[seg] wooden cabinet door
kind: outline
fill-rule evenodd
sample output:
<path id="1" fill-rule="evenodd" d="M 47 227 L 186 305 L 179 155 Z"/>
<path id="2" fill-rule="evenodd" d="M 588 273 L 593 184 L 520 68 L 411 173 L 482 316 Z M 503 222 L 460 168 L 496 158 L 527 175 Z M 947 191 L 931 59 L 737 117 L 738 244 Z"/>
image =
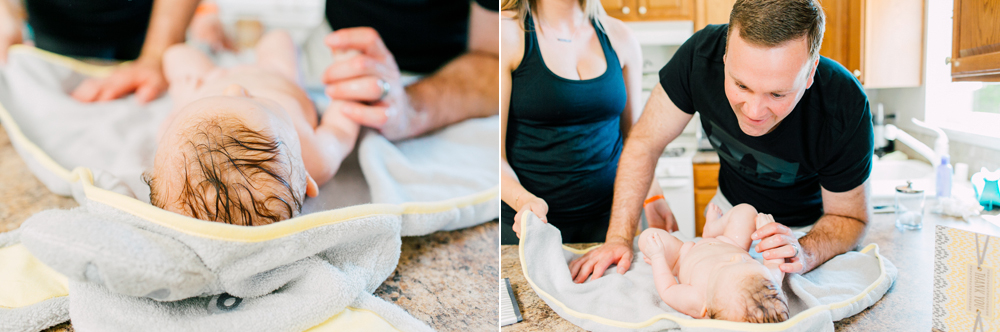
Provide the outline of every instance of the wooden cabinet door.
<path id="1" fill-rule="evenodd" d="M 823 39 L 820 54 L 838 62 L 846 68 L 867 88 L 887 88 L 916 87 L 922 85 L 924 24 L 924 0 L 823 0 L 822 5 L 826 14 L 826 28 Z"/>
<path id="2" fill-rule="evenodd" d="M 822 4 L 826 17 L 826 26 L 821 47 L 820 54 L 838 62 L 851 72 L 860 82 L 864 83 L 862 55 L 864 54 L 864 25 L 865 21 L 864 0 L 823 0 Z"/>
<path id="3" fill-rule="evenodd" d="M 953 16 L 953 44 L 951 64 L 953 81 L 1000 81 L 1000 1 L 992 0 L 955 0 Z"/>
<path id="4" fill-rule="evenodd" d="M 625 21 L 633 21 L 638 20 L 635 3 L 636 0 L 601 0 L 602 5 L 606 13 L 610 16 Z"/>
<path id="5" fill-rule="evenodd" d="M 694 16 L 694 0 L 636 0 L 636 12 L 641 20 L 693 20 Z"/>
<path id="6" fill-rule="evenodd" d="M 725 24 L 729 22 L 729 17 L 736 0 L 695 0 L 694 32 L 700 30 L 710 24 Z"/>

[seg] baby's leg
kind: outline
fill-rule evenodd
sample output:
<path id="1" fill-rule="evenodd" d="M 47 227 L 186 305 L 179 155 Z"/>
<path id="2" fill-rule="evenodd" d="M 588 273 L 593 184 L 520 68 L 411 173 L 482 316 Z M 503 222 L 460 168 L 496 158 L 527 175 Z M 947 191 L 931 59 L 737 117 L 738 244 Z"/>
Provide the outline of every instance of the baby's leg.
<path id="1" fill-rule="evenodd" d="M 677 271 L 677 263 L 679 259 L 681 249 L 684 243 L 663 229 L 649 228 L 641 233 L 639 241 L 639 247 L 644 256 L 650 259 L 649 263 L 653 265 L 654 261 L 654 257 L 661 255 L 668 265 L 668 269 L 676 275 Z"/>
<path id="2" fill-rule="evenodd" d="M 728 220 L 727 215 L 724 215 L 719 207 L 713 203 L 709 203 L 706 209 L 706 222 L 702 233 L 702 237 L 711 238 L 723 234 Z"/>
<path id="3" fill-rule="evenodd" d="M 295 83 L 301 84 L 299 76 L 297 50 L 289 34 L 285 31 L 277 30 L 268 33 L 259 40 L 255 48 L 257 59 L 257 65 L 263 68 L 274 71 Z"/>
<path id="4" fill-rule="evenodd" d="M 756 221 L 758 213 L 754 207 L 748 204 L 741 204 L 734 207 L 722 217 L 728 219 L 723 235 L 728 238 L 735 241 L 745 250 L 749 251 L 750 244 L 752 243 L 750 236 L 756 229 Z"/>
<path id="5" fill-rule="evenodd" d="M 168 82 L 170 86 L 169 91 L 170 97 L 174 99 L 175 105 L 183 105 L 187 102 L 178 102 L 178 100 L 185 100 L 200 86 L 202 77 L 215 67 L 211 60 L 204 54 L 196 49 L 183 44 L 177 44 L 167 49 L 163 56 L 163 67 L 165 78 Z"/>

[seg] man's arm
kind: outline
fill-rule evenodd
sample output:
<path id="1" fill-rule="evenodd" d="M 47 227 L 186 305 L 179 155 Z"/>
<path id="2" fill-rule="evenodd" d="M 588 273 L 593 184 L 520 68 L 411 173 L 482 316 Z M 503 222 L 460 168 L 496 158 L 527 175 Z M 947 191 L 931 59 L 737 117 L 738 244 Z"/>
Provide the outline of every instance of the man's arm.
<path id="1" fill-rule="evenodd" d="M 105 78 L 92 78 L 83 82 L 72 92 L 72 96 L 79 101 L 84 102 L 106 101 L 120 98 L 134 91 L 138 100 L 144 103 L 154 99 L 168 87 L 162 71 L 162 57 L 167 48 L 173 45 L 184 41 L 186 29 L 194 12 L 199 0 L 160 0 L 154 2 L 148 29 L 139 58 L 133 62 L 120 66 L 109 76 Z"/>
<path id="2" fill-rule="evenodd" d="M 611 215 L 605 244 L 587 253 L 570 264 L 571 274 L 575 282 L 582 283 L 593 273 L 593 279 L 599 278 L 610 265 L 618 263 L 618 272 L 623 275 L 630 266 L 632 255 L 632 239 L 635 234 L 642 204 L 650 186 L 656 162 L 666 145 L 680 134 L 693 116 L 680 110 L 670 99 L 661 86 L 657 84 L 653 91 L 640 119 L 632 129 L 625 143 L 616 175 Z"/>
<path id="3" fill-rule="evenodd" d="M 802 267 L 803 273 L 810 271 L 835 256 L 855 249 L 863 239 L 873 212 L 868 203 L 868 198 L 870 191 L 870 183 L 868 181 L 852 190 L 841 193 L 835 193 L 822 188 L 822 194 L 823 204 L 825 213 L 815 224 L 811 231 L 799 240 L 804 256 Z M 788 268 L 794 270 L 796 266 L 792 265 Z"/>
<path id="4" fill-rule="evenodd" d="M 855 249 L 864 237 L 868 221 L 871 220 L 872 211 L 868 203 L 870 188 L 870 180 L 847 192 L 836 193 L 823 188 L 822 195 L 824 214 L 814 225 L 811 231 L 797 241 L 788 227 L 775 223 L 769 224 L 759 229 L 752 235 L 753 240 L 763 238 L 757 247 L 757 251 L 762 253 L 765 259 L 785 259 L 785 263 L 779 266 L 784 273 L 806 273 L 838 255 Z M 802 248 L 796 256 L 795 246 Z"/>
<path id="5" fill-rule="evenodd" d="M 469 48 L 466 53 L 452 60 L 434 73 L 417 82 L 406 87 L 405 93 L 397 94 L 392 90 L 399 90 L 399 69 L 377 34 L 355 28 L 340 29 L 328 36 L 326 42 L 333 50 L 357 49 L 369 59 L 366 63 L 363 58 L 353 62 L 333 63 L 324 75 L 324 83 L 328 85 L 328 94 L 334 99 L 354 101 L 341 106 L 340 111 L 362 125 L 379 129 L 382 134 L 391 140 L 410 138 L 467 119 L 498 114 L 499 91 L 498 78 L 499 52 L 499 14 L 473 3 L 470 11 Z M 390 83 L 389 96 L 380 100 L 381 89 L 376 83 L 378 79 Z M 378 102 L 368 106 L 361 102 Z"/>

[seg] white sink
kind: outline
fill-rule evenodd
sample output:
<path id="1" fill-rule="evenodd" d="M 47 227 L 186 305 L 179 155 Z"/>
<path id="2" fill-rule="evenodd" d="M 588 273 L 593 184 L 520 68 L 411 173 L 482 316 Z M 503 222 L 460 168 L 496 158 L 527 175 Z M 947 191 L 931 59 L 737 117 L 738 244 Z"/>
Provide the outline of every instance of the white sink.
<path id="1" fill-rule="evenodd" d="M 924 162 L 913 160 L 890 160 L 886 161 L 874 161 L 870 178 L 872 187 L 871 200 L 894 200 L 895 186 L 905 185 L 908 180 L 912 182 L 915 189 L 924 189 L 925 195 L 934 196 L 934 170 L 932 166 Z"/>

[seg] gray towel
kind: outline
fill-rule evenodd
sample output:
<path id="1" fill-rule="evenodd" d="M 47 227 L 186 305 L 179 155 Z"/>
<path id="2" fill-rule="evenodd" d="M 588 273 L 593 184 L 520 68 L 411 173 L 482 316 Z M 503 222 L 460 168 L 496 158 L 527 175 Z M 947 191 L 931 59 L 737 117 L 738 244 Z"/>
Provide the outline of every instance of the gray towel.
<path id="1" fill-rule="evenodd" d="M 330 329 L 353 327 L 429 330 L 428 326 L 394 305 L 370 295 L 395 269 L 399 258 L 401 237 L 467 227 L 498 218 L 498 117 L 466 121 L 420 138 L 393 145 L 374 132 L 367 132 L 333 180 L 320 188 L 320 197 L 305 200 L 302 216 L 266 226 L 246 227 L 202 221 L 164 211 L 148 204 L 148 188 L 138 175 L 152 164 L 155 130 L 172 105 L 166 97 L 140 106 L 131 97 L 106 103 L 80 104 L 66 95 L 87 75 L 99 75 L 106 70 L 22 46 L 11 49 L 8 65 L 0 73 L 0 119 L 19 154 L 37 177 L 55 193 L 73 196 L 81 205 L 75 209 L 42 211 L 25 221 L 19 231 L 2 236 L 9 244 L 20 242 L 36 259 L 68 278 L 68 296 L 55 297 L 26 306 L 11 308 L 0 306 L 0 331 L 36 331 L 66 320 L 67 307 L 75 328 L 82 331 L 193 330 L 301 331 L 321 324 Z M 0 284 L 0 302 L 15 291 Z"/>
<path id="2" fill-rule="evenodd" d="M 833 322 L 856 314 L 878 301 L 893 283 L 898 273 L 891 263 L 878 254 L 878 246 L 873 244 L 858 252 L 850 252 L 837 256 L 806 275 L 786 275 L 783 290 L 787 295 L 791 317 L 786 322 L 775 324 L 756 324 L 704 319 L 693 319 L 672 309 L 661 300 L 654 285 L 651 266 L 645 263 L 637 245 L 631 269 L 623 275 L 618 274 L 615 266 L 611 266 L 601 278 L 581 284 L 572 283 L 568 265 L 572 259 L 582 256 L 585 250 L 575 250 L 562 246 L 561 235 L 555 227 L 541 221 L 533 214 L 528 213 L 523 223 L 519 249 L 522 269 L 527 280 L 537 294 L 561 317 L 585 329 L 595 331 L 656 331 L 674 329 L 689 331 L 834 331 Z"/>

